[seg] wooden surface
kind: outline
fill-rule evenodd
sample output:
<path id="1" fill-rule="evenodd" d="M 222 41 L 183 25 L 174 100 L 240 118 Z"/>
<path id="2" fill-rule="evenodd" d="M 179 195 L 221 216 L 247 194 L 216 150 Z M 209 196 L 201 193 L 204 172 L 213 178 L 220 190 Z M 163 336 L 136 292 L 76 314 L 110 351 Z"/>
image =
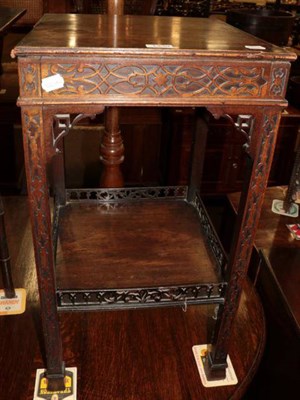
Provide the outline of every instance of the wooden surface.
<path id="1" fill-rule="evenodd" d="M 270 54 L 284 57 L 286 59 L 295 59 L 292 52 L 272 45 L 237 29 L 217 19 L 195 19 L 175 17 L 131 16 L 118 16 L 117 20 L 113 16 L 101 15 L 45 14 L 32 32 L 23 39 L 15 49 L 15 54 L 47 54 L 72 53 L 76 47 L 76 54 L 85 53 L 90 49 L 94 54 L 109 53 L 110 49 L 114 49 L 114 56 L 118 55 L 115 49 L 119 48 L 122 55 L 122 49 L 126 49 L 126 55 L 130 54 L 129 48 L 134 52 L 138 49 L 148 54 L 167 54 L 176 55 L 179 51 L 181 55 L 185 49 L 190 55 L 196 56 L 194 49 L 208 53 L 214 52 L 215 55 L 224 55 L 224 51 L 241 58 L 251 53 L 253 58 L 269 58 Z M 172 50 L 154 49 L 146 49 L 145 44 L 166 44 L 175 46 Z M 262 45 L 267 49 L 264 53 L 247 49 L 244 45 Z M 62 35 L 62 27 L 69 27 L 66 32 Z"/>
<path id="2" fill-rule="evenodd" d="M 218 400 L 238 399 L 242 397 L 259 363 L 263 351 L 264 341 L 264 319 L 261 305 L 254 289 L 247 280 L 244 290 L 237 318 L 234 325 L 230 355 L 239 380 L 239 385 L 213 389 L 202 387 L 192 352 L 192 345 L 206 342 L 213 323 L 214 310 L 209 306 L 191 306 L 185 312 L 180 308 L 170 308 L 155 310 L 140 310 L 87 313 L 63 313 L 59 316 L 64 348 L 64 357 L 68 366 L 76 366 L 79 372 L 78 391 L 78 400 L 93 400 L 103 398 L 110 400 L 148 399 L 175 400 L 189 399 Z M 0 399 L 32 400 L 35 369 L 44 367 L 39 342 L 41 335 L 41 328 L 39 320 L 39 305 L 27 201 L 26 197 L 4 197 L 4 204 L 6 211 L 6 224 L 14 274 L 16 278 L 16 287 L 26 287 L 28 299 L 26 312 L 19 316 L 6 316 L 0 318 Z"/>
<path id="3" fill-rule="evenodd" d="M 59 244 L 56 263 L 56 272 L 58 288 L 74 289 L 83 287 L 87 289 L 108 288 L 121 288 L 174 285 L 211 282 L 218 282 L 217 273 L 214 260 L 202 233 L 201 224 L 194 207 L 183 201 L 151 201 L 146 201 L 121 204 L 110 209 L 105 206 L 93 205 L 89 206 L 77 204 L 71 204 L 61 211 L 59 234 Z"/>

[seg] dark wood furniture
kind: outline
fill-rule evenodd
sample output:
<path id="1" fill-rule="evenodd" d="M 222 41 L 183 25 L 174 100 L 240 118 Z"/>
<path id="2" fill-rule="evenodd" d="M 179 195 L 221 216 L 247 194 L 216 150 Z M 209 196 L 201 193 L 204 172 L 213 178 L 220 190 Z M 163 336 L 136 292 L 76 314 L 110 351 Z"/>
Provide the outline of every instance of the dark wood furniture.
<path id="1" fill-rule="evenodd" d="M 11 27 L 14 24 L 25 14 L 26 10 L 26 9 L 15 8 L 1 7 L 0 8 L 0 75 L 1 75 L 3 71 L 1 62 L 2 58 L 3 42 L 3 38 L 4 36 Z"/>
<path id="2" fill-rule="evenodd" d="M 101 187 L 113 188 L 122 187 L 124 186 L 124 178 L 120 166 L 124 160 L 124 147 L 119 125 L 120 121 L 119 116 L 121 110 L 117 107 L 108 107 L 105 113 L 105 131 L 100 148 L 100 159 L 103 165 L 100 182 Z M 142 2 L 134 0 L 115 0 L 113 1 L 97 1 L 100 7 L 99 12 L 106 13 L 110 16 L 117 15 L 132 14 L 143 15 L 154 14 L 156 7 L 157 0 L 146 0 Z M 91 4 L 83 2 L 83 12 L 88 12 L 92 10 L 86 6 Z"/>
<path id="3" fill-rule="evenodd" d="M 243 138 L 228 118 L 222 117 L 217 120 L 208 112 L 201 112 L 200 116 L 205 122 L 206 128 L 203 124 L 201 128 L 206 136 L 206 145 L 201 186 L 201 192 L 206 195 L 220 196 L 232 192 L 236 192 L 242 189 L 246 159 L 246 155 L 243 149 Z M 168 184 L 187 184 L 190 167 L 190 159 L 196 122 L 199 118 L 199 113 L 196 109 L 186 108 L 177 108 L 169 110 L 168 117 L 170 121 L 167 131 L 169 132 L 170 154 L 168 165 L 167 180 Z M 273 160 L 268 182 L 268 186 L 281 185 L 287 185 L 290 179 L 295 159 L 295 149 L 299 142 L 298 134 L 300 123 L 300 110 L 290 105 L 282 113 Z"/>
<path id="4" fill-rule="evenodd" d="M 21 26 L 28 25 L 33 26 L 36 21 L 41 17 L 46 10 L 45 4 L 45 0 L 0 0 L 0 7 L 7 8 L 21 9 L 26 10 L 26 14 L 25 11 L 19 20 L 18 18 L 17 25 Z"/>
<path id="5" fill-rule="evenodd" d="M 100 158 L 103 167 L 101 173 L 100 186 L 109 188 L 124 187 L 124 177 L 119 165 L 123 163 L 124 159 L 124 149 L 123 140 L 120 129 L 120 109 L 116 107 L 108 107 L 106 111 L 104 120 L 105 124 L 105 129 L 100 148 Z M 75 2 L 76 12 L 81 13 L 96 13 L 112 15 L 122 15 L 126 14 L 145 15 L 154 14 L 156 7 L 157 0 L 146 0 L 142 2 L 135 0 L 120 0 L 108 1 L 104 0 L 88 1 L 80 0 Z M 113 159 L 113 163 L 110 161 Z"/>
<path id="6" fill-rule="evenodd" d="M 261 304 L 256 293 L 247 280 L 244 288 L 241 302 L 232 332 L 233 338 L 230 351 L 230 355 L 239 379 L 238 385 L 221 388 L 204 388 L 201 384 L 191 350 L 192 346 L 206 340 L 207 333 L 213 320 L 214 306 L 207 307 L 188 306 L 185 313 L 181 308 L 170 308 L 97 312 L 65 312 L 60 314 L 60 324 L 66 365 L 77 366 L 80 377 L 78 384 L 78 399 L 91 400 L 103 398 L 110 400 L 122 397 L 149 400 L 156 398 L 167 400 L 197 399 L 210 400 L 216 398 L 221 400 L 242 398 L 244 393 L 258 366 L 264 347 L 264 318 Z M 17 287 L 26 287 L 27 301 L 25 312 L 17 317 L 0 317 L 0 323 L 0 399 L 32 400 L 36 369 L 44 366 L 42 347 L 38 345 L 40 330 L 36 326 L 39 310 L 38 292 L 27 202 L 26 196 L 4 196 L 3 200 L 6 213 L 6 223 L 8 242 L 11 254 L 13 270 Z"/>
<path id="7" fill-rule="evenodd" d="M 5 296 L 9 298 L 15 297 L 15 292 L 11 273 L 11 269 L 9 252 L 7 244 L 6 233 L 4 219 L 4 210 L 1 198 L 0 196 L 0 262 L 2 279 L 4 290 Z M 13 24 L 25 14 L 26 10 L 24 9 L 19 9 L 0 7 L 0 76 L 2 73 L 2 65 L 1 63 L 2 57 L 3 37 L 8 31 Z M 0 87 L 1 90 L 1 84 Z"/>
<path id="8" fill-rule="evenodd" d="M 279 186 L 277 187 L 269 187 L 266 192 L 259 224 L 255 240 L 250 271 L 262 300 L 266 315 L 267 325 L 267 339 L 264 357 L 256 378 L 251 389 L 253 397 L 259 400 L 269 398 L 278 399 L 293 396 L 298 385 L 298 374 L 300 366 L 300 294 L 299 290 L 300 278 L 300 241 L 293 239 L 285 224 L 300 223 L 300 217 L 295 218 L 274 214 L 271 210 L 273 199 L 285 200 L 287 187 Z M 240 193 L 235 193 L 228 196 L 232 208 L 236 213 L 239 201 Z"/>
<path id="9" fill-rule="evenodd" d="M 206 0 L 158 0 L 156 10 L 157 15 L 183 16 L 188 17 L 208 17 L 210 13 L 210 2 Z"/>
<path id="10" fill-rule="evenodd" d="M 57 310 L 129 308 L 190 304 L 217 304 L 218 309 L 211 350 L 206 360 L 206 370 L 209 380 L 224 377 L 234 322 L 244 284 L 263 197 L 272 160 L 281 113 L 286 104 L 284 99 L 290 64 L 296 56 L 289 51 L 265 43 L 218 20 L 141 16 L 59 15 L 45 15 L 29 35 L 22 40 L 12 53 L 19 58 L 20 94 L 18 103 L 21 107 L 28 192 L 38 276 L 47 365 L 48 386 L 51 390 L 63 387 L 64 369 L 61 338 Z M 205 107 L 216 117 L 223 115 L 238 115 L 235 125 L 245 139 L 245 148 L 248 154 L 247 183 L 242 199 L 231 252 L 228 261 L 205 213 L 198 190 L 200 181 L 198 173 L 201 163 L 195 152 L 189 187 L 174 187 L 117 189 L 65 190 L 63 175 L 63 157 L 61 140 L 83 116 L 101 113 L 107 106 L 174 106 Z M 49 174 L 53 157 L 60 157 L 54 172 L 55 210 L 52 233 L 49 201 Z M 42 80 L 59 73 L 64 81 L 64 87 L 47 92 Z M 61 127 L 58 136 L 53 136 L 53 123 Z M 246 48 L 246 46 L 264 46 L 264 51 Z M 69 114 L 78 113 L 78 117 L 71 121 Z M 110 164 L 116 164 L 113 156 Z"/>
<path id="11" fill-rule="evenodd" d="M 134 14 L 145 15 L 154 14 L 156 7 L 157 0 L 146 0 L 142 1 L 136 0 L 116 0 L 112 2 L 108 2 L 105 0 L 74 0 L 76 12 L 83 13 L 88 13 L 111 14 Z"/>

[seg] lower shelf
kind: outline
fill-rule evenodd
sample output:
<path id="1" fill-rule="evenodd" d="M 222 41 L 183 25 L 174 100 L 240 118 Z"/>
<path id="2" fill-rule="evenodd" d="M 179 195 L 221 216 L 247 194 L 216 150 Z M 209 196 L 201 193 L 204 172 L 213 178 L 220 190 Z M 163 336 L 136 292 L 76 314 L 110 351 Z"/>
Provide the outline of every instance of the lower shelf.
<path id="1" fill-rule="evenodd" d="M 168 305 L 191 303 L 223 303 L 226 284 L 221 278 L 226 257 L 198 196 L 191 203 L 186 200 L 187 191 L 185 187 L 176 188 L 118 189 L 67 192 L 68 201 L 66 206 L 59 208 L 57 230 L 56 276 L 57 282 L 58 306 L 65 309 L 80 308 L 109 308 Z"/>

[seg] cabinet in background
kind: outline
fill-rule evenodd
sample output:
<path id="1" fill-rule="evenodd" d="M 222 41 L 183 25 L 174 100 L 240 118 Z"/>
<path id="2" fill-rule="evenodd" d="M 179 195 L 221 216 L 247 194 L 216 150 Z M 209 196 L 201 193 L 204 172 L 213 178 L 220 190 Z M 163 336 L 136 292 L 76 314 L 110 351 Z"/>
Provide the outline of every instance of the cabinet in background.
<path id="1" fill-rule="evenodd" d="M 225 118 L 215 120 L 207 111 L 198 116 L 199 112 L 194 109 L 180 108 L 170 111 L 170 147 L 174 154 L 169 160 L 167 177 L 169 184 L 186 184 L 189 168 L 189 155 L 191 151 L 193 139 L 193 133 L 197 126 L 197 118 L 203 118 L 206 122 L 206 128 L 203 133 L 206 137 L 206 146 L 204 158 L 201 191 L 206 194 L 223 194 L 236 191 L 240 191 L 242 187 L 245 162 L 245 154 L 242 147 L 244 142 L 243 136 L 235 129 L 232 123 Z M 293 107 L 289 107 L 282 115 L 275 152 L 269 179 L 269 186 L 286 184 L 289 182 L 298 141 L 298 132 L 300 128 L 300 111 Z"/>

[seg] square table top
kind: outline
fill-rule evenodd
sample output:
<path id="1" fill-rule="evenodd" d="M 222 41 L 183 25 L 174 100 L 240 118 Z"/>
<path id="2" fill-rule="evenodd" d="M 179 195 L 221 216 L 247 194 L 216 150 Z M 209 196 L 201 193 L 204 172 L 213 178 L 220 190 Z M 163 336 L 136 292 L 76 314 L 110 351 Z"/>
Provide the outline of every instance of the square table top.
<path id="1" fill-rule="evenodd" d="M 17 55 L 28 55 L 33 54 L 42 55 L 67 54 L 74 55 L 90 54 L 97 55 L 117 54 L 155 56 L 206 56 L 251 59 L 276 59 L 293 60 L 297 57 L 292 51 L 275 46 L 238 29 L 216 18 L 196 18 L 149 16 L 138 16 L 132 15 L 116 16 L 80 14 L 45 14 L 30 33 L 17 45 L 12 54 Z M 260 46 L 264 49 L 250 48 L 252 46 Z"/>

